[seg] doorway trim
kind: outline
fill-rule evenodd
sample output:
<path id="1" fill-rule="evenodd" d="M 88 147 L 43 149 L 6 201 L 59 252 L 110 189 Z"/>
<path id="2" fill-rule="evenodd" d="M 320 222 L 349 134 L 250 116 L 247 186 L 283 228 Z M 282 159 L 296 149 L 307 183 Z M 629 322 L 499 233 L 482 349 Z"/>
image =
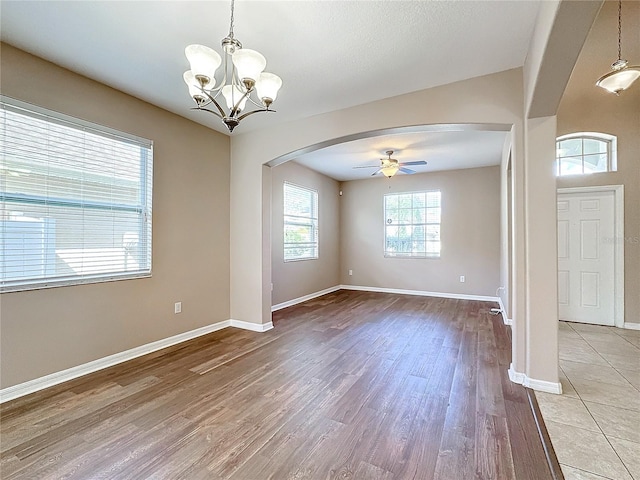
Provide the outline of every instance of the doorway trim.
<path id="1" fill-rule="evenodd" d="M 598 186 L 592 186 L 561 188 L 557 188 L 557 195 L 562 194 L 585 193 L 596 193 L 613 192 L 614 196 L 614 238 L 612 239 L 614 246 L 614 326 L 620 328 L 635 328 L 636 324 L 625 324 L 624 317 L 624 185 L 600 185 Z"/>

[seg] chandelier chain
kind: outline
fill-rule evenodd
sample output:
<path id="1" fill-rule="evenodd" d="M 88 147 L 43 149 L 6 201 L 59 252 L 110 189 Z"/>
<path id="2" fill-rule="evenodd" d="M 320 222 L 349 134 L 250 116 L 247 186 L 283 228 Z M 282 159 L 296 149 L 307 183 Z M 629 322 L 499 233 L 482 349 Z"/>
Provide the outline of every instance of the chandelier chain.
<path id="1" fill-rule="evenodd" d="M 231 9 L 230 22 L 230 26 L 229 37 L 232 38 L 234 37 L 233 26 L 234 28 L 234 0 L 232 0 L 231 3 Z"/>
<path id="2" fill-rule="evenodd" d="M 621 60 L 621 16 L 622 2 L 623 1 L 619 0 L 618 5 L 618 60 Z"/>

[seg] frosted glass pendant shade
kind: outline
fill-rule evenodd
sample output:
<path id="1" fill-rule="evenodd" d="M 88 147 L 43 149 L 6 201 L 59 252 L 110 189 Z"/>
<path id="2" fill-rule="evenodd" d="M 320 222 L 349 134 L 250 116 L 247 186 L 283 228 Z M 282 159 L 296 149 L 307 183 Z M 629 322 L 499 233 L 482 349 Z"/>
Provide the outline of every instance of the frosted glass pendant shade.
<path id="1" fill-rule="evenodd" d="M 219 54 L 211 48 L 201 45 L 193 44 L 195 45 L 190 45 L 185 48 L 185 54 L 190 63 L 191 71 L 195 78 L 201 78 L 206 79 L 205 84 L 209 89 L 213 87 L 215 83 L 215 72 L 220 65 L 222 60 Z"/>
<path id="2" fill-rule="evenodd" d="M 277 96 L 278 92 L 282 85 L 282 80 L 277 75 L 265 72 L 261 73 L 257 82 L 256 83 L 256 87 L 258 98 L 264 101 L 264 99 L 269 99 L 274 102 Z"/>
<path id="3" fill-rule="evenodd" d="M 640 77 L 640 66 L 627 67 L 624 61 L 625 67 L 613 71 L 601 77 L 595 84 L 605 89 L 612 93 L 618 94 L 622 91 L 630 87 L 632 83 Z"/>
<path id="4" fill-rule="evenodd" d="M 183 78 L 185 82 L 188 87 L 190 96 L 197 101 L 199 99 L 206 100 L 206 95 L 202 91 L 199 86 L 199 84 L 191 70 L 189 70 L 183 73 Z"/>
<path id="5" fill-rule="evenodd" d="M 222 94 L 225 98 L 228 109 L 232 110 L 235 105 L 238 101 L 243 96 L 243 92 L 236 86 L 227 85 L 222 88 Z M 246 96 L 242 101 L 239 106 L 239 110 L 244 110 L 247 100 Z"/>
<path id="6" fill-rule="evenodd" d="M 232 59 L 233 63 L 237 71 L 237 75 L 240 80 L 249 79 L 256 81 L 259 79 L 260 75 L 266 66 L 266 59 L 258 51 L 247 49 L 240 49 L 233 52 Z"/>

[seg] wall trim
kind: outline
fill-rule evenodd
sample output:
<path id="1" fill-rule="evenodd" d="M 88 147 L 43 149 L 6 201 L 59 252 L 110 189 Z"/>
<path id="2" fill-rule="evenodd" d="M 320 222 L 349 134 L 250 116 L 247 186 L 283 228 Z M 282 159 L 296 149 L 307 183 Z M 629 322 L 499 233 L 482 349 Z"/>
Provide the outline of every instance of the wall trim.
<path id="1" fill-rule="evenodd" d="M 520 384 L 525 387 L 533 389 L 533 390 L 556 394 L 562 394 L 562 387 L 560 382 L 551 382 L 530 378 L 526 374 L 515 371 L 512 363 L 508 371 L 510 380 L 514 383 Z"/>
<path id="2" fill-rule="evenodd" d="M 623 324 L 623 328 L 633 330 L 640 330 L 640 323 L 636 323 L 626 322 Z"/>
<path id="3" fill-rule="evenodd" d="M 335 292 L 341 289 L 341 285 L 338 285 L 325 289 L 306 295 L 271 306 L 271 312 L 273 312 L 295 305 L 318 297 Z"/>
<path id="4" fill-rule="evenodd" d="M 463 294 L 440 292 L 435 292 L 415 290 L 398 289 L 390 288 L 365 286 L 347 285 L 342 284 L 339 288 L 347 290 L 365 291 L 383 293 L 390 293 L 406 295 L 426 296 L 444 298 L 460 299 L 469 300 L 484 301 L 499 302 L 499 297 L 491 296 L 484 296 L 467 294 Z"/>
<path id="5" fill-rule="evenodd" d="M 232 319 L 229 320 L 231 328 L 232 327 L 263 333 L 274 328 L 273 324 L 271 321 L 267 323 L 261 324 Z"/>
<path id="6" fill-rule="evenodd" d="M 156 341 L 127 350 L 80 365 L 12 386 L 0 390 L 0 404 L 83 376 L 136 358 L 204 335 L 229 327 L 233 327 L 258 332 L 264 332 L 273 328 L 272 322 L 265 324 L 259 324 L 231 319 L 219 322 Z"/>
<path id="7" fill-rule="evenodd" d="M 512 325 L 513 323 L 512 319 L 507 318 L 506 314 L 506 310 L 501 297 L 499 296 L 496 298 L 499 300 L 497 300 L 500 306 L 502 318 L 505 325 Z"/>

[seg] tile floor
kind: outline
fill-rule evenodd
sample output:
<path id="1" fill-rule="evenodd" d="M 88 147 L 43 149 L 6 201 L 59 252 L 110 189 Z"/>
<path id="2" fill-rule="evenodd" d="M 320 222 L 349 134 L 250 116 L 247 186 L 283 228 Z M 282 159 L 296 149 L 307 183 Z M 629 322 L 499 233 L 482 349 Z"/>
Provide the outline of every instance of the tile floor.
<path id="1" fill-rule="evenodd" d="M 566 480 L 640 480 L 640 331 L 629 330 L 584 324 L 560 322 L 559 334 L 560 376 L 564 395 L 557 395 L 535 392 L 548 431 Z"/>

